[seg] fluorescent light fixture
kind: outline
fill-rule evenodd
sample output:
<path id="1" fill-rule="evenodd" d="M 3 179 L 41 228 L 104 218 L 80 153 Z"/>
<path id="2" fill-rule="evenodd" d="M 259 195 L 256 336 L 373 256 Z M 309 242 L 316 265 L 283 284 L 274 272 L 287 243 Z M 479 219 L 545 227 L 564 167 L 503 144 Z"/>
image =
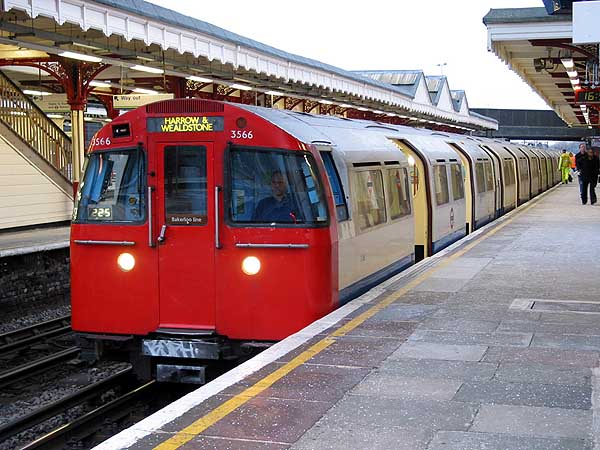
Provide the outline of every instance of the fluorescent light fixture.
<path id="1" fill-rule="evenodd" d="M 386 115 L 389 117 L 395 117 L 398 116 L 394 113 L 387 113 Z"/>
<path id="2" fill-rule="evenodd" d="M 580 83 L 579 78 L 574 78 L 576 79 L 571 78 L 570 81 L 573 87 L 574 86 L 579 85 Z"/>
<path id="3" fill-rule="evenodd" d="M 592 129 L 593 127 L 590 125 L 588 125 L 588 129 Z"/>
<path id="4" fill-rule="evenodd" d="M 143 61 L 154 62 L 155 60 L 156 59 L 148 57 L 137 55 L 136 54 L 136 58 Z"/>
<path id="5" fill-rule="evenodd" d="M 384 112 L 380 110 L 374 110 L 373 113 L 378 114 L 384 114 Z"/>
<path id="6" fill-rule="evenodd" d="M 76 46 L 92 50 L 103 50 L 103 48 L 88 44 L 76 42 L 73 42 L 73 45 Z"/>
<path id="7" fill-rule="evenodd" d="M 318 101 L 320 102 L 319 103 L 326 105 L 332 105 L 333 103 L 334 102 L 327 100 L 323 99 Z"/>
<path id="8" fill-rule="evenodd" d="M 560 60 L 567 71 L 572 70 L 574 67 L 574 62 L 572 58 L 564 58 Z"/>
<path id="9" fill-rule="evenodd" d="M 73 52 L 67 51 L 59 53 L 59 56 L 62 56 L 67 58 L 80 60 L 89 62 L 93 62 L 98 63 L 102 61 L 102 58 L 90 55 Z"/>
<path id="10" fill-rule="evenodd" d="M 583 104 L 581 106 L 580 104 L 580 108 L 583 112 L 584 111 L 587 109 L 587 105 Z"/>
<path id="11" fill-rule="evenodd" d="M 93 81 L 90 81 L 89 85 L 95 87 L 109 87 L 113 86 L 109 83 L 95 80 L 91 80 Z"/>
<path id="12" fill-rule="evenodd" d="M 30 95 L 39 96 L 52 95 L 52 93 L 50 92 L 43 91 L 31 90 L 25 89 L 27 90 L 23 90 L 23 93 Z"/>
<path id="13" fill-rule="evenodd" d="M 423 123 L 428 122 L 426 119 L 421 118 L 419 119 L 418 120 L 418 121 Z"/>
<path id="14" fill-rule="evenodd" d="M 212 83 L 213 81 L 213 80 L 199 76 L 192 75 L 187 77 L 186 78 L 186 79 L 203 83 Z"/>
<path id="15" fill-rule="evenodd" d="M 160 74 L 164 73 L 164 70 L 159 68 L 150 67 L 150 66 L 139 65 L 135 65 L 130 68 L 133 70 L 156 74 Z"/>
<path id="16" fill-rule="evenodd" d="M 357 109 L 360 111 L 369 111 L 369 109 L 364 107 L 358 107 Z"/>
<path id="17" fill-rule="evenodd" d="M 411 117 L 403 115 L 398 115 L 399 118 L 405 119 L 409 119 Z"/>
<path id="18" fill-rule="evenodd" d="M 230 85 L 230 87 L 234 89 L 246 91 L 251 91 L 252 89 L 252 87 L 245 85 L 235 83 Z"/>
<path id="19" fill-rule="evenodd" d="M 60 114 L 47 114 L 47 117 L 53 119 L 62 119 L 64 116 Z"/>
<path id="20" fill-rule="evenodd" d="M 133 91 L 134 92 L 142 94 L 154 95 L 159 93 L 158 92 L 153 90 L 141 88 L 134 88 Z"/>
<path id="21" fill-rule="evenodd" d="M 275 96 L 284 96 L 285 94 L 281 92 L 272 90 L 268 91 L 266 91 L 265 94 Z"/>
<path id="22" fill-rule="evenodd" d="M 353 106 L 349 104 L 345 103 L 341 104 L 340 103 L 340 107 L 347 108 L 353 108 Z"/>
<path id="23" fill-rule="evenodd" d="M 567 72 L 566 72 L 570 79 L 571 78 L 577 78 L 578 76 L 578 72 L 576 71 L 571 71 L 567 70 Z"/>

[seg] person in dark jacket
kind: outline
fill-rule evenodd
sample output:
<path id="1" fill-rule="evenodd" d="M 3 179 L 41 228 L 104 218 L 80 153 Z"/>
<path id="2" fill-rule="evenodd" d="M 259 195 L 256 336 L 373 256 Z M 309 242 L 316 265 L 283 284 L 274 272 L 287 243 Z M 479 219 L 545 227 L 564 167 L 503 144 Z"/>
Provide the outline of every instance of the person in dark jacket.
<path id="1" fill-rule="evenodd" d="M 581 184 L 582 182 L 581 196 L 582 204 L 587 204 L 588 197 L 587 193 L 589 185 L 590 202 L 592 205 L 596 203 L 597 199 L 595 189 L 600 171 L 600 161 L 591 148 L 587 148 L 585 156 L 580 158 L 577 162 L 580 174 Z"/>
<path id="2" fill-rule="evenodd" d="M 586 156 L 586 144 L 584 143 L 580 143 L 579 146 L 579 152 L 575 155 L 576 170 L 578 174 L 578 179 L 579 185 L 580 195 L 582 195 L 583 189 L 583 185 L 582 178 L 580 175 L 579 162 L 582 158 Z"/>

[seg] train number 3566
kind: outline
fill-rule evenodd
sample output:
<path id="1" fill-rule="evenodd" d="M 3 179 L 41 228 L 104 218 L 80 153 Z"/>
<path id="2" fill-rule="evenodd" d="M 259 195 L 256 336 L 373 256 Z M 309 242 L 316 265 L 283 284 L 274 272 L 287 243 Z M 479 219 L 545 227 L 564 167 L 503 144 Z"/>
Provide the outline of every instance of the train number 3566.
<path id="1" fill-rule="evenodd" d="M 111 141 L 109 137 L 104 138 L 104 137 L 100 138 L 92 138 L 91 142 L 91 146 L 99 146 L 110 145 L 111 143 Z"/>
<path id="2" fill-rule="evenodd" d="M 240 139 L 253 139 L 253 132 L 252 130 L 248 131 L 235 130 L 231 130 L 231 138 Z"/>

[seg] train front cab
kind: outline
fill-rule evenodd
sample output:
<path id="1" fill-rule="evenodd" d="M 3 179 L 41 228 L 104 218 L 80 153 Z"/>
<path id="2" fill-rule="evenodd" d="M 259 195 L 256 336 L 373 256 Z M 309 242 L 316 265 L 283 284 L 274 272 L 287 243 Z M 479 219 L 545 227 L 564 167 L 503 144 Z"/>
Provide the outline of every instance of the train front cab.
<path id="1" fill-rule="evenodd" d="M 318 154 L 277 127 L 238 107 L 194 99 L 154 103 L 122 116 L 97 133 L 79 192 L 71 234 L 72 301 L 72 327 L 86 339 L 96 356 L 106 350 L 144 355 L 144 362 L 138 366 L 140 377 L 150 378 L 150 357 L 167 378 L 179 367 L 195 367 L 199 360 L 219 359 L 252 349 L 252 342 L 281 340 L 337 307 L 337 253 L 336 225 L 330 219 L 332 201 Z M 262 198 L 267 198 L 281 177 L 295 197 L 297 209 L 289 217 L 272 219 L 256 214 Z M 212 123 L 197 133 L 176 124 Z"/>

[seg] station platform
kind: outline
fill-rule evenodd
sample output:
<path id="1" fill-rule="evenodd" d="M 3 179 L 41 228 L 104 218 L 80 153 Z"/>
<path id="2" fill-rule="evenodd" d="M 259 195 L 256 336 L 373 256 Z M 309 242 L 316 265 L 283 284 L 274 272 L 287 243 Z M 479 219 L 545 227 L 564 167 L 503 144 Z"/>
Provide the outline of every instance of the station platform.
<path id="1" fill-rule="evenodd" d="M 600 446 L 600 382 L 600 262 L 600 206 L 580 205 L 577 184 L 557 187 L 390 280 L 231 371 L 103 443 L 95 449 L 296 449 L 517 450 L 591 450 Z"/>
<path id="2" fill-rule="evenodd" d="M 70 226 L 64 226 L 46 227 L 15 231 L 4 231 L 0 232 L 0 258 L 5 257 L 33 253 L 69 247 Z"/>

